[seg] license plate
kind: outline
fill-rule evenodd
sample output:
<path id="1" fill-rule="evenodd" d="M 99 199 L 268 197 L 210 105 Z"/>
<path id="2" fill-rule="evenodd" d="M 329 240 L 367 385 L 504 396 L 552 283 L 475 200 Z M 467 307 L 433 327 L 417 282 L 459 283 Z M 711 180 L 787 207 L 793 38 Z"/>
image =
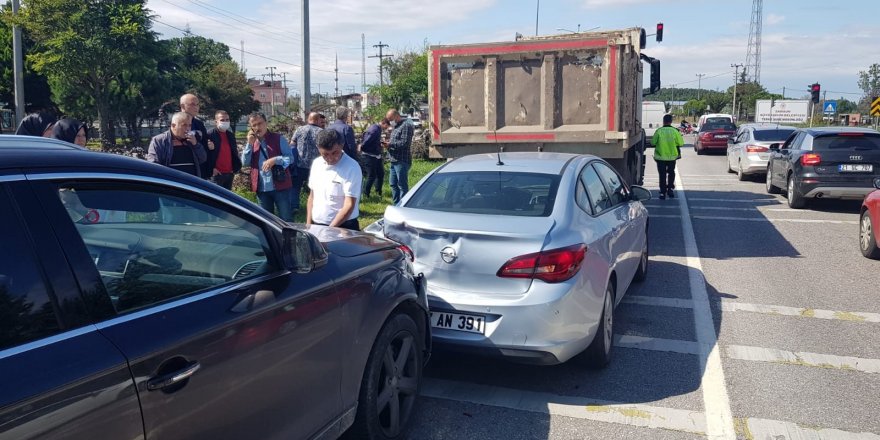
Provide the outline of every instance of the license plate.
<path id="1" fill-rule="evenodd" d="M 435 328 L 440 328 L 481 334 L 485 334 L 486 320 L 484 316 L 476 315 L 470 315 L 441 312 L 430 312 L 431 325 Z"/>
<path id="2" fill-rule="evenodd" d="M 715 135 L 715 138 L 718 139 L 725 139 L 729 138 L 729 135 Z"/>
<path id="3" fill-rule="evenodd" d="M 842 164 L 838 166 L 840 172 L 873 172 L 873 164 Z"/>

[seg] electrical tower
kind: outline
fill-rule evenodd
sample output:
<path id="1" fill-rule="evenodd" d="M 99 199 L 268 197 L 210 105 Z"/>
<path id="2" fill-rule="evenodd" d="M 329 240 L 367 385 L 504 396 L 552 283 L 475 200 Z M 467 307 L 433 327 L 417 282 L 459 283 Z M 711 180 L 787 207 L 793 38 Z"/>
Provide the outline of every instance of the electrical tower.
<path id="1" fill-rule="evenodd" d="M 744 69 L 744 75 L 747 81 L 751 81 L 756 83 L 760 83 L 761 58 L 761 39 L 762 27 L 763 5 L 763 0 L 753 0 L 750 30 L 746 62 Z"/>

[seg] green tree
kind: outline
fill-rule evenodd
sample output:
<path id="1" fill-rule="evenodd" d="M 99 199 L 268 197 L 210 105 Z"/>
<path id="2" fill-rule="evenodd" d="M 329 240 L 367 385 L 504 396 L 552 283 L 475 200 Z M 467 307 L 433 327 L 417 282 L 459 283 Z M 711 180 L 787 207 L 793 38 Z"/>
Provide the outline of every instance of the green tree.
<path id="1" fill-rule="evenodd" d="M 211 117 L 217 110 L 223 110 L 229 113 L 233 126 L 241 117 L 260 109 L 260 103 L 253 98 L 254 92 L 247 83 L 245 75 L 236 63 L 230 60 L 201 70 L 199 75 L 195 76 L 194 88 L 198 90 L 204 101 L 202 107 L 203 111 L 207 117 Z"/>
<path id="2" fill-rule="evenodd" d="M 844 114 L 853 113 L 857 112 L 858 104 L 852 101 L 850 101 L 844 98 L 838 99 L 838 111 L 837 109 L 838 114 Z"/>
<path id="3" fill-rule="evenodd" d="M 862 89 L 866 96 L 871 97 L 880 95 L 880 64 L 874 63 L 865 71 L 860 71 L 859 74 L 858 86 Z"/>
<path id="4" fill-rule="evenodd" d="M 9 19 L 11 15 L 11 8 L 9 4 L 0 6 L 0 102 L 8 102 L 8 108 L 14 109 L 15 98 L 14 93 L 13 48 L 12 41 L 12 27 Z M 51 101 L 51 91 L 46 77 L 35 72 L 32 63 L 26 61 L 24 68 L 24 78 L 25 112 L 44 110 L 57 112 L 57 106 Z M 30 53 L 35 43 L 23 32 L 23 38 L 22 47 L 25 54 Z"/>
<path id="5" fill-rule="evenodd" d="M 705 100 L 699 100 L 693 99 L 686 102 L 683 107 L 685 114 L 690 115 L 700 116 L 706 112 L 707 104 Z"/>
<path id="6" fill-rule="evenodd" d="M 144 67 L 144 59 L 141 55 L 145 48 L 155 43 L 155 34 L 150 30 L 151 22 L 144 0 L 86 0 L 74 2 L 67 0 L 24 0 L 20 15 L 13 19 L 24 27 L 36 44 L 35 51 L 27 55 L 36 71 L 47 76 L 56 96 L 66 100 L 58 102 L 64 111 L 68 106 L 75 107 L 87 97 L 94 99 L 94 112 L 100 123 L 102 149 L 115 145 L 114 112 L 119 86 L 118 81 L 126 72 Z M 64 89 L 56 91 L 56 86 Z"/>
<path id="7" fill-rule="evenodd" d="M 404 52 L 392 59 L 383 61 L 382 66 L 389 82 L 382 86 L 375 85 L 370 88 L 370 93 L 379 95 L 381 101 L 380 105 L 367 108 L 367 117 L 372 120 L 380 118 L 388 109 L 393 107 L 398 109 L 403 113 L 408 113 L 417 108 L 419 103 L 427 101 L 428 87 L 427 50 L 420 52 Z"/>

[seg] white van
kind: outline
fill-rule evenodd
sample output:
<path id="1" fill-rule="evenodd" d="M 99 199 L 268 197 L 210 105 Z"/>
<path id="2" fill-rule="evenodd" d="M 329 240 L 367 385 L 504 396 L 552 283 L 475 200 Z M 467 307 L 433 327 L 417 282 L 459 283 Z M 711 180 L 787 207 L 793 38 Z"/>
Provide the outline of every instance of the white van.
<path id="1" fill-rule="evenodd" d="M 646 134 L 648 144 L 650 147 L 652 138 L 657 128 L 663 127 L 663 116 L 667 113 L 665 103 L 658 101 L 644 101 L 642 104 L 642 113 L 641 124 Z"/>

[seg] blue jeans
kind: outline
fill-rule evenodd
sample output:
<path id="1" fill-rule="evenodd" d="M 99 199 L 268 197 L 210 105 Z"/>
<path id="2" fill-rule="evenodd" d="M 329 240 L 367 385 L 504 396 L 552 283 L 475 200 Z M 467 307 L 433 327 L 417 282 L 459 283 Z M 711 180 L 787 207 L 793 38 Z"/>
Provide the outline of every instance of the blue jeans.
<path id="1" fill-rule="evenodd" d="M 407 192 L 409 188 L 408 181 L 408 173 L 411 166 L 411 163 L 396 162 L 392 162 L 390 166 L 390 173 L 389 182 L 391 189 L 392 200 L 394 205 L 398 205 L 401 199 Z"/>
<path id="2" fill-rule="evenodd" d="M 279 191 L 258 192 L 257 197 L 261 206 L 268 211 L 274 213 L 283 220 L 290 222 L 293 220 L 290 202 L 290 194 L 291 190 L 288 189 Z"/>
<path id="3" fill-rule="evenodd" d="M 298 211 L 301 209 L 300 202 L 300 197 L 303 187 L 307 187 L 309 178 L 310 170 L 309 168 L 303 168 L 297 167 L 295 175 L 292 178 L 292 187 L 290 191 L 290 204 L 292 212 Z"/>

